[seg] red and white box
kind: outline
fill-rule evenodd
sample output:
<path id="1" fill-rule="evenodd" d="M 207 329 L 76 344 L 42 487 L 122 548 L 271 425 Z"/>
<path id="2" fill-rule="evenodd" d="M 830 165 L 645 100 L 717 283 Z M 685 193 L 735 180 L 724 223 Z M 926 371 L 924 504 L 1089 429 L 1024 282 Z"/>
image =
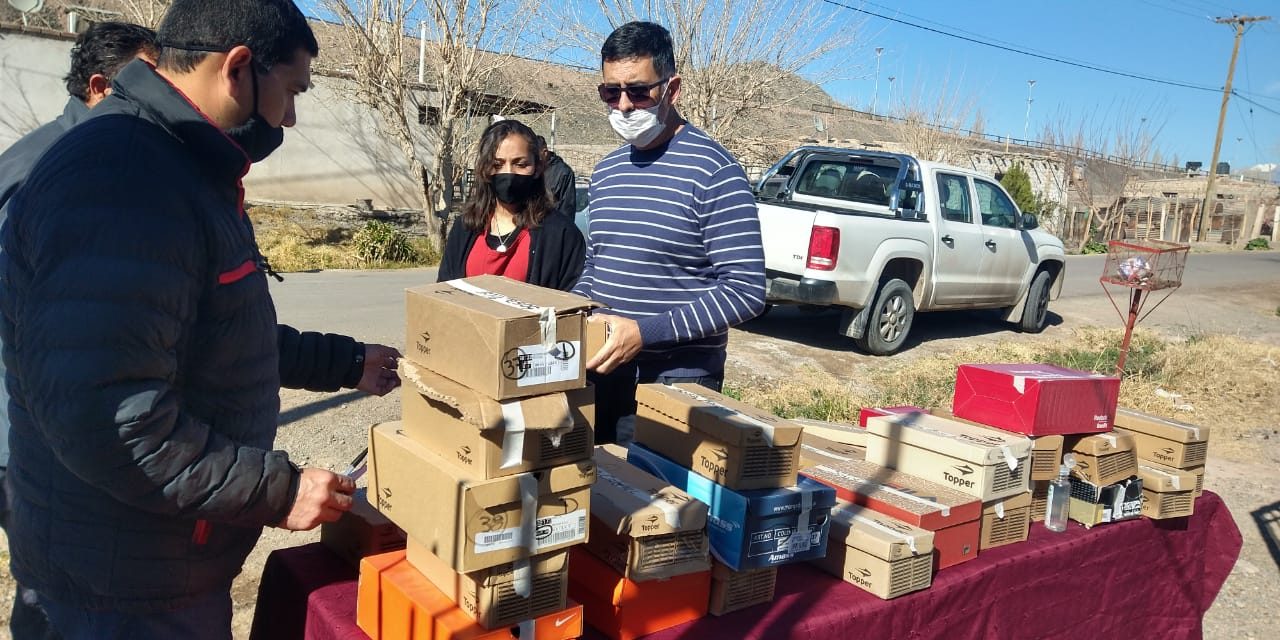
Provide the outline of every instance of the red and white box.
<path id="1" fill-rule="evenodd" d="M 898 415 L 905 415 L 913 413 L 930 413 L 928 410 L 913 406 L 905 405 L 904 406 L 882 407 L 862 407 L 859 411 L 859 419 L 858 423 L 861 428 L 866 429 L 867 425 L 868 419 L 872 417 L 880 417 Z"/>
<path id="2" fill-rule="evenodd" d="M 1002 429 L 1031 436 L 1058 434 L 1089 434 L 1109 431 L 1115 418 L 1120 382 L 1117 377 L 1040 364 L 987 364 L 983 365 L 962 365 L 958 368 L 952 412 L 957 417 Z"/>

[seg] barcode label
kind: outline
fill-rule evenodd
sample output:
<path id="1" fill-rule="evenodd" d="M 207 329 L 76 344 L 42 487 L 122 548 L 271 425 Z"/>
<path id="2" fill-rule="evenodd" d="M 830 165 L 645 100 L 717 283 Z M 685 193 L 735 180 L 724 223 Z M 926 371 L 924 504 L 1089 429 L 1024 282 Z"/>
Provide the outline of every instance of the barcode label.
<path id="1" fill-rule="evenodd" d="M 527 368 L 516 378 L 518 387 L 522 387 L 576 380 L 581 372 L 580 341 L 561 341 L 549 350 L 540 345 L 521 346 L 519 350 L 527 360 Z"/>
<path id="2" fill-rule="evenodd" d="M 536 519 L 534 527 L 534 538 L 531 551 L 537 552 L 545 549 L 569 544 L 585 540 L 587 529 L 587 513 L 583 509 L 567 514 Z M 475 533 L 474 538 L 474 552 L 478 554 L 528 546 L 522 538 L 521 532 L 518 526 L 497 531 Z"/>

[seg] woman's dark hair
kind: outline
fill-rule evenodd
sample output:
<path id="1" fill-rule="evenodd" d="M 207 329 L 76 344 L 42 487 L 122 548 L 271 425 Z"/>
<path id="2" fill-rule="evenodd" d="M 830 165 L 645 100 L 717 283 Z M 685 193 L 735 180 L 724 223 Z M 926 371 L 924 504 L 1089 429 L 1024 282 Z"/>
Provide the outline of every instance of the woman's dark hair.
<path id="1" fill-rule="evenodd" d="M 462 221 L 473 233 L 483 233 L 498 202 L 491 181 L 495 159 L 499 145 L 509 136 L 516 135 L 525 138 L 534 170 L 535 184 L 531 195 L 520 210 L 515 213 L 515 222 L 519 227 L 536 228 L 553 209 L 553 200 L 546 187 L 544 176 L 545 163 L 537 134 L 526 125 L 518 121 L 508 119 L 496 122 L 487 127 L 480 137 L 471 190 L 463 207 Z"/>
<path id="2" fill-rule="evenodd" d="M 628 59 L 650 57 L 655 71 L 659 78 L 668 78 L 676 74 L 676 67 L 673 49 L 673 40 L 667 29 L 655 23 L 635 21 L 620 26 L 609 35 L 601 48 L 601 63 Z"/>
<path id="3" fill-rule="evenodd" d="M 263 70 L 270 70 L 276 63 L 292 63 L 300 49 L 315 57 L 320 49 L 313 32 L 304 15 L 291 0 L 175 0 L 166 12 L 157 32 L 162 47 L 158 62 L 159 67 L 181 73 L 192 71 L 210 52 L 226 52 L 237 46 L 246 46 L 252 51 L 256 65 Z"/>
<path id="4" fill-rule="evenodd" d="M 133 24 L 118 22 L 101 22 L 93 25 L 78 36 L 71 52 L 71 67 L 64 79 L 69 95 L 87 102 L 90 77 L 102 74 L 109 82 L 126 65 L 134 60 L 139 53 L 146 53 L 154 57 L 159 52 L 155 32 L 148 28 Z"/>

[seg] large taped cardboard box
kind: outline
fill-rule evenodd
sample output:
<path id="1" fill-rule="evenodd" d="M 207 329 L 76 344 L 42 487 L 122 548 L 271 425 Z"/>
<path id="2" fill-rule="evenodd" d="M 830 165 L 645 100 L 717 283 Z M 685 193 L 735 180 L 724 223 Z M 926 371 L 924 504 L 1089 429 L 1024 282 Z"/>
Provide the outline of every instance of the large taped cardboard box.
<path id="1" fill-rule="evenodd" d="M 1064 436 L 1053 434 L 1054 435 L 1029 436 L 1032 442 L 1032 447 L 1030 467 L 1030 478 L 1032 482 L 1040 480 L 1052 480 L 1057 477 L 1062 460 Z M 933 415 L 981 427 L 994 428 L 983 424 L 955 416 L 949 409 L 939 409 L 935 408 L 930 411 Z"/>
<path id="2" fill-rule="evenodd" d="M 371 429 L 369 455 L 369 492 L 377 498 L 377 509 L 404 529 L 407 535 L 423 544 L 459 572 L 476 571 L 585 542 L 591 493 L 590 488 L 595 478 L 595 463 L 588 461 L 494 479 L 485 479 L 465 473 L 404 433 L 399 422 L 380 424 Z"/>
<path id="3" fill-rule="evenodd" d="M 1194 473 L 1169 467 L 1158 467 L 1152 463 L 1143 462 L 1139 465 L 1138 474 L 1143 483 L 1142 516 L 1154 519 L 1166 519 L 1193 515 L 1197 477 Z"/>
<path id="4" fill-rule="evenodd" d="M 1064 447 L 1075 455 L 1076 462 L 1071 471 L 1072 475 L 1097 486 L 1104 486 L 1124 480 L 1137 474 L 1137 459 L 1135 455 L 1133 438 L 1127 434 L 1114 432 L 1085 436 L 1067 436 Z"/>
<path id="5" fill-rule="evenodd" d="M 1186 468 L 1204 465 L 1207 458 L 1207 450 L 1210 433 L 1209 428 L 1159 417 L 1120 407 L 1116 412 L 1115 423 L 1116 429 L 1132 434 L 1135 439 L 1138 458 L 1178 468 Z"/>
<path id="6" fill-rule="evenodd" d="M 988 365 L 961 365 L 958 369 L 952 410 L 956 416 L 990 426 L 1031 436 L 1058 434 L 1083 434 L 1109 431 L 1115 414 L 1120 382 L 1116 377 L 1039 364 L 992 364 Z"/>
<path id="7" fill-rule="evenodd" d="M 1024 493 L 1015 496 L 985 503 L 981 523 L 980 551 L 1027 540 L 1031 521 L 1032 493 Z"/>
<path id="8" fill-rule="evenodd" d="M 498 400 L 561 391 L 585 387 L 584 326 L 587 312 L 598 305 L 586 298 L 501 277 L 485 275 L 406 289 L 406 356 L 432 370 Z"/>
<path id="9" fill-rule="evenodd" d="M 488 479 L 590 459 L 593 444 L 594 388 L 590 387 L 500 402 L 429 370 L 407 359 L 402 359 L 400 366 L 402 385 L 402 427 L 407 435 L 437 452 L 442 458 L 476 475 Z"/>
<path id="10" fill-rule="evenodd" d="M 636 443 L 632 443 L 628 450 L 628 462 L 669 483 L 708 505 L 708 541 L 717 558 L 732 569 L 739 571 L 814 559 L 825 554 L 828 542 L 828 512 L 835 502 L 835 491 L 818 482 L 802 477 L 795 487 L 738 491 L 720 485 Z"/>
<path id="11" fill-rule="evenodd" d="M 709 565 L 701 571 L 683 574 L 659 581 L 633 582 L 581 547 L 571 549 L 570 596 L 584 606 L 587 624 L 613 640 L 630 640 L 704 617 L 708 609 L 711 586 L 711 571 Z"/>
<path id="12" fill-rule="evenodd" d="M 810 433 L 807 426 L 801 440 L 801 450 L 799 456 L 799 463 L 801 468 L 829 463 L 837 463 L 858 460 L 865 460 L 866 447 L 830 440 Z"/>
<path id="13" fill-rule="evenodd" d="M 866 437 L 865 429 L 857 425 L 808 419 L 794 418 L 792 422 L 803 427 L 805 436 L 811 435 L 829 441 L 865 449 Z"/>
<path id="14" fill-rule="evenodd" d="M 636 441 L 672 460 L 728 488 L 742 490 L 786 487 L 795 485 L 802 426 L 697 385 L 689 384 L 666 385 L 645 383 L 637 388 Z"/>
<path id="15" fill-rule="evenodd" d="M 955 489 L 984 501 L 990 501 L 1026 492 L 1029 488 L 1029 467 L 1032 441 L 1023 436 L 922 413 L 870 418 L 867 423 L 868 439 L 866 461 L 901 471 Z"/>
<path id="16" fill-rule="evenodd" d="M 357 600 L 357 623 L 374 640 L 509 640 L 535 638 L 539 640 L 570 640 L 583 635 L 583 611 L 580 605 L 570 601 L 565 609 L 505 627 L 490 630 L 479 625 L 407 561 L 405 550 L 368 558 L 362 561 Z"/>
<path id="17" fill-rule="evenodd" d="M 909 415 L 913 413 L 930 413 L 930 410 L 908 405 L 903 406 L 883 407 L 863 407 L 859 409 L 858 420 L 858 425 L 865 429 L 870 418 L 900 415 Z"/>
<path id="18" fill-rule="evenodd" d="M 322 524 L 320 541 L 342 558 L 353 565 L 358 565 L 363 557 L 404 549 L 406 545 L 406 536 L 402 529 L 382 514 L 367 501 L 367 489 L 359 488 L 354 495 L 351 509 L 343 513 L 336 522 Z"/>
<path id="19" fill-rule="evenodd" d="M 519 568 L 515 562 L 467 573 L 458 573 L 421 543 L 410 539 L 406 549 L 408 562 L 470 617 L 486 629 L 510 626 L 524 620 L 563 610 L 567 607 L 568 580 L 568 550 L 534 556 L 520 562 L 527 563 Z"/>
<path id="20" fill-rule="evenodd" d="M 890 599 L 929 587 L 931 583 L 933 568 L 933 532 L 915 527 L 883 514 L 848 503 L 841 503 L 831 512 L 832 524 L 827 556 L 812 563 L 832 575 L 884 599 Z"/>
<path id="21" fill-rule="evenodd" d="M 838 465 L 823 465 L 803 470 L 803 475 L 834 488 L 838 498 L 885 514 L 914 526 L 934 532 L 935 569 L 944 568 L 976 558 L 979 549 L 981 502 L 968 494 L 872 463 L 855 461 Z"/>
<path id="22" fill-rule="evenodd" d="M 710 570 L 706 528 L 708 512 L 707 505 L 667 482 L 628 463 L 626 449 L 617 445 L 603 445 L 595 449 L 597 480 L 592 489 L 591 533 L 586 548 L 628 580 L 639 582 Z"/>
<path id="23" fill-rule="evenodd" d="M 1069 518 L 1082 524 L 1087 528 L 1101 524 L 1137 518 L 1142 514 L 1142 482 L 1140 478 L 1135 477 L 1110 485 L 1098 486 L 1072 476 L 1071 481 L 1071 494 L 1069 510 Z"/>
<path id="24" fill-rule="evenodd" d="M 774 601 L 777 576 L 777 567 L 737 572 L 713 560 L 711 593 L 708 612 L 713 615 L 720 616 L 756 605 L 769 603 Z"/>

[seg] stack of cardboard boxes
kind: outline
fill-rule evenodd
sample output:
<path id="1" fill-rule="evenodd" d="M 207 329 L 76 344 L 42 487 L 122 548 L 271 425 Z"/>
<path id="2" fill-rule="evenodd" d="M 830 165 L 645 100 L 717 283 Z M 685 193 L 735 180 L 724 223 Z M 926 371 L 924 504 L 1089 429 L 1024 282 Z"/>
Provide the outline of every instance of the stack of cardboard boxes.
<path id="1" fill-rule="evenodd" d="M 1142 514 L 1148 518 L 1161 519 L 1186 516 L 1193 514 L 1194 500 L 1202 494 L 1209 435 L 1209 428 L 1161 418 L 1120 407 L 1116 412 L 1115 422 L 1117 432 L 1126 434 L 1133 439 L 1138 465 L 1138 472 L 1142 480 Z"/>
<path id="2" fill-rule="evenodd" d="M 593 304 L 582 298 L 495 277 L 480 277 L 407 289 L 407 358 L 401 362 L 403 421 L 373 426 L 369 444 L 369 494 L 378 510 L 408 534 L 408 551 L 369 557 L 362 562 L 357 621 L 372 638 L 573 638 L 582 634 L 582 608 L 568 601 L 569 548 L 586 542 L 596 465 L 592 458 L 593 394 L 584 381 L 585 316 Z"/>
<path id="3" fill-rule="evenodd" d="M 778 565 L 820 558 L 826 554 L 830 510 L 835 501 L 835 492 L 826 486 L 797 476 L 802 427 L 694 384 L 666 385 L 640 385 L 637 394 L 636 442 L 629 447 L 627 461 L 679 488 L 709 506 L 708 537 L 714 560 L 709 611 L 717 615 L 772 599 Z"/>
<path id="4" fill-rule="evenodd" d="M 589 543 L 573 550 L 569 580 L 569 595 L 584 606 L 587 623 L 613 640 L 629 640 L 702 617 L 707 613 L 711 587 L 711 572 L 706 531 L 708 506 L 674 486 L 626 462 L 626 449 L 613 444 L 596 447 L 597 481 L 593 488 Z"/>

